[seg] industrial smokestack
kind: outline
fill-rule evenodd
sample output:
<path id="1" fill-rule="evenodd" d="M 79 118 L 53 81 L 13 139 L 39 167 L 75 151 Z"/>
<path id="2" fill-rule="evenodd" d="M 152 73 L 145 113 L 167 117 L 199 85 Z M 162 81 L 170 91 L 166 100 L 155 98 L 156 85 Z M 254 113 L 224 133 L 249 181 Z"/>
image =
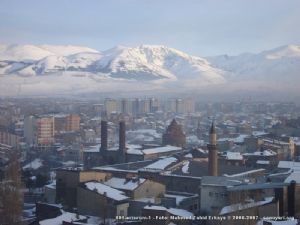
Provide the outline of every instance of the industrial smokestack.
<path id="1" fill-rule="evenodd" d="M 101 121 L 101 146 L 100 151 L 104 152 L 105 151 L 107 150 L 108 142 L 108 134 L 107 121 Z"/>
<path id="2" fill-rule="evenodd" d="M 209 144 L 207 145 L 209 153 L 208 158 L 208 168 L 209 176 L 218 176 L 218 155 L 217 142 L 216 131 L 214 122 L 212 122 L 212 123 L 209 134 Z"/>
<path id="3" fill-rule="evenodd" d="M 123 161 L 125 161 L 126 145 L 125 135 L 126 129 L 124 120 L 123 122 L 122 120 L 119 124 L 119 151 L 123 158 L 122 162 Z"/>
<path id="4" fill-rule="evenodd" d="M 288 187 L 288 216 L 290 217 L 294 217 L 295 215 L 295 195 L 296 183 L 293 179 Z"/>

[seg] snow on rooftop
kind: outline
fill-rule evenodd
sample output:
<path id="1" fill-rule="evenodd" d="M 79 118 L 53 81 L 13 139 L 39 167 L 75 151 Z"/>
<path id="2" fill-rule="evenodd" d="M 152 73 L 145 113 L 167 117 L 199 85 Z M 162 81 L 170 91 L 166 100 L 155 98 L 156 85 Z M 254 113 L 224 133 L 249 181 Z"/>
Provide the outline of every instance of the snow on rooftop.
<path id="1" fill-rule="evenodd" d="M 24 166 L 23 165 L 23 170 L 30 169 L 36 170 L 43 166 L 42 160 L 38 158 L 35 159 L 31 162 Z"/>
<path id="2" fill-rule="evenodd" d="M 162 206 L 156 206 L 152 205 L 154 206 L 145 206 L 144 209 L 156 210 L 165 211 L 168 209 Z"/>
<path id="3" fill-rule="evenodd" d="M 57 152 L 63 151 L 67 148 L 64 146 L 62 146 L 56 149 Z"/>
<path id="4" fill-rule="evenodd" d="M 143 198 L 135 199 L 135 201 L 149 203 L 155 203 L 155 197 L 145 197 Z"/>
<path id="5" fill-rule="evenodd" d="M 143 154 L 142 150 L 134 148 L 130 148 L 126 150 L 127 154 L 138 155 L 143 155 Z"/>
<path id="6" fill-rule="evenodd" d="M 223 207 L 220 213 L 220 215 L 223 215 L 238 211 L 248 209 L 254 207 L 261 206 L 266 204 L 271 203 L 274 197 L 268 197 L 264 199 L 266 200 L 261 201 L 246 203 L 240 203 L 227 206 Z"/>
<path id="7" fill-rule="evenodd" d="M 186 210 L 174 208 L 171 208 L 167 210 L 170 214 L 177 216 L 184 217 L 193 217 L 193 213 L 190 212 Z"/>
<path id="8" fill-rule="evenodd" d="M 240 135 L 234 138 L 225 138 L 227 137 L 223 138 L 220 138 L 217 140 L 218 142 L 229 141 L 236 143 L 243 143 L 245 138 L 250 136 L 246 134 L 240 134 Z"/>
<path id="9" fill-rule="evenodd" d="M 291 183 L 289 182 L 294 181 L 298 184 L 300 184 L 300 171 L 296 171 L 292 172 L 285 180 L 284 183 Z"/>
<path id="10" fill-rule="evenodd" d="M 178 151 L 183 149 L 180 147 L 173 146 L 167 145 L 168 146 L 154 148 L 146 149 L 142 150 L 144 154 L 150 154 L 161 153 L 173 151 Z"/>
<path id="11" fill-rule="evenodd" d="M 293 171 L 294 170 L 290 169 L 288 171 L 276 173 L 273 173 L 267 176 L 272 177 L 273 177 L 285 175 L 290 175 Z"/>
<path id="12" fill-rule="evenodd" d="M 92 152 L 90 153 L 96 152 L 100 152 L 100 149 L 101 145 L 99 144 L 100 145 L 91 146 L 85 149 L 84 152 Z"/>
<path id="13" fill-rule="evenodd" d="M 246 134 L 240 134 L 240 135 L 232 140 L 236 143 L 243 143 L 245 138 L 250 136 Z"/>
<path id="14" fill-rule="evenodd" d="M 300 172 L 300 162 L 288 161 L 279 161 L 278 166 L 278 168 L 291 169 L 295 170 L 299 170 Z"/>
<path id="15" fill-rule="evenodd" d="M 168 212 L 173 215 L 187 218 L 188 217 L 193 217 L 193 213 L 192 213 L 188 211 L 183 209 L 171 208 L 166 208 L 162 206 L 145 206 L 144 209 L 153 210 L 167 211 Z"/>
<path id="16" fill-rule="evenodd" d="M 251 153 L 245 153 L 242 155 L 249 156 L 253 156 L 251 155 L 256 156 L 273 156 L 277 155 L 277 153 L 269 149 L 262 151 L 258 151 Z"/>
<path id="17" fill-rule="evenodd" d="M 93 167 L 92 169 L 98 170 L 109 171 L 116 171 L 127 172 L 131 172 L 135 173 L 139 171 L 135 170 L 130 170 L 124 169 L 120 169 L 110 166 L 102 166 L 100 167 Z"/>
<path id="18" fill-rule="evenodd" d="M 225 174 L 223 175 L 226 177 L 238 177 L 253 174 L 251 173 L 263 172 L 266 170 L 264 169 L 261 168 L 261 169 L 250 170 L 248 171 L 236 174 L 229 175 Z"/>
<path id="19" fill-rule="evenodd" d="M 102 218 L 94 216 L 90 216 L 89 214 L 87 221 L 87 224 L 84 223 L 84 225 L 97 225 L 102 223 Z M 108 223 L 108 224 L 112 224 L 110 222 L 112 221 L 109 221 L 113 219 L 107 219 Z"/>
<path id="20" fill-rule="evenodd" d="M 201 153 L 206 154 L 208 153 L 208 150 L 205 150 L 201 148 L 197 148 L 196 150 Z"/>
<path id="21" fill-rule="evenodd" d="M 171 222 L 167 225 L 177 225 L 175 223 Z"/>
<path id="22" fill-rule="evenodd" d="M 78 164 L 74 161 L 68 160 L 70 161 L 63 162 L 63 165 L 68 167 L 72 166 L 76 166 L 74 165 Z"/>
<path id="23" fill-rule="evenodd" d="M 55 181 L 51 181 L 53 182 L 47 185 L 44 186 L 50 189 L 56 189 L 56 181 L 54 180 Z"/>
<path id="24" fill-rule="evenodd" d="M 98 191 L 96 192 L 102 195 L 105 195 L 105 193 L 107 197 L 113 199 L 117 201 L 120 201 L 128 199 L 129 197 L 126 196 L 124 192 L 118 190 L 104 184 L 97 182 L 89 182 L 85 183 L 86 188 L 92 191 Z"/>
<path id="25" fill-rule="evenodd" d="M 189 166 L 190 162 L 188 161 L 186 162 L 184 162 L 183 166 L 181 170 L 182 170 L 182 173 L 187 174 L 189 173 Z"/>
<path id="26" fill-rule="evenodd" d="M 243 160 L 243 157 L 240 152 L 232 152 L 228 151 L 227 153 L 226 151 L 226 159 L 229 160 Z"/>
<path id="27" fill-rule="evenodd" d="M 256 164 L 263 165 L 269 165 L 270 163 L 270 161 L 266 160 L 258 160 L 257 159 Z"/>
<path id="28" fill-rule="evenodd" d="M 263 139 L 264 143 L 274 144 L 277 145 L 275 144 L 279 145 L 277 144 L 282 145 L 289 145 L 289 142 L 283 141 L 272 139 L 265 138 Z"/>
<path id="29" fill-rule="evenodd" d="M 185 199 L 189 197 L 185 196 L 177 195 L 169 194 L 164 194 L 165 197 L 174 198 L 176 199 L 176 205 L 178 205 Z"/>
<path id="30" fill-rule="evenodd" d="M 187 136 L 186 139 L 187 144 L 188 143 L 202 145 L 204 144 L 204 141 L 203 140 L 199 140 L 199 138 L 195 135 L 190 135 L 192 136 Z"/>
<path id="31" fill-rule="evenodd" d="M 193 158 L 193 155 L 190 153 L 187 154 L 183 157 L 188 158 Z"/>
<path id="32" fill-rule="evenodd" d="M 128 180 L 124 178 L 120 178 L 114 177 L 108 180 L 109 181 L 104 182 L 104 184 L 117 189 L 128 190 L 133 190 L 135 189 L 146 181 L 146 179 L 140 178 L 134 179 L 130 179 Z"/>
<path id="33" fill-rule="evenodd" d="M 84 216 L 74 214 L 76 213 L 71 213 L 62 211 L 62 215 L 58 216 L 59 217 L 43 220 L 38 223 L 41 225 L 62 225 L 63 223 L 63 221 L 68 222 L 72 222 L 77 220 L 81 220 L 87 218 Z"/>
<path id="34" fill-rule="evenodd" d="M 132 139 L 137 140 L 138 138 L 138 140 L 144 137 L 149 139 L 154 140 L 154 138 L 161 138 L 161 134 L 157 133 L 157 131 L 153 129 L 137 129 L 139 130 L 127 131 L 126 134 L 128 137 L 128 139 Z"/>
<path id="35" fill-rule="evenodd" d="M 161 159 L 160 159 L 157 161 L 143 168 L 148 169 L 152 169 L 163 170 L 167 167 L 173 163 L 174 163 L 178 161 L 175 157 L 169 157 Z"/>
<path id="36" fill-rule="evenodd" d="M 134 144 L 126 144 L 126 148 L 129 149 L 142 149 L 142 145 Z"/>
<path id="37" fill-rule="evenodd" d="M 253 130 L 252 135 L 257 137 L 260 136 L 266 135 L 269 133 L 262 131 L 254 131 Z"/>
<path id="38" fill-rule="evenodd" d="M 230 120 L 227 120 L 223 122 L 224 125 L 233 126 L 237 125 L 236 124 L 236 123 Z"/>
<path id="39" fill-rule="evenodd" d="M 107 149 L 107 151 L 119 151 L 119 146 L 117 145 L 115 146 L 114 146 L 110 148 Z"/>

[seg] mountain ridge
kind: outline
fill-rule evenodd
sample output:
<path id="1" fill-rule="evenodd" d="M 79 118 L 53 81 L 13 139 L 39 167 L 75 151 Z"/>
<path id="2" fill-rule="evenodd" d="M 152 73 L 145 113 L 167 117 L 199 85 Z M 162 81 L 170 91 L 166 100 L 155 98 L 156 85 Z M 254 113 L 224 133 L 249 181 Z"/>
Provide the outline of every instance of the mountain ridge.
<path id="1" fill-rule="evenodd" d="M 113 78 L 117 78 L 135 80 L 148 80 L 165 79 L 173 81 L 181 78 L 188 79 L 199 79 L 200 77 L 205 81 L 212 83 L 217 83 L 224 82 L 221 70 L 211 67 L 209 62 L 203 58 L 189 55 L 176 49 L 170 48 L 160 45 L 144 45 L 134 48 L 120 46 L 101 52 L 89 48 L 66 46 L 43 46 L 39 47 L 27 45 L 21 45 L 19 50 L 14 46 L 8 46 L 4 51 L 0 52 L 0 74 L 14 74 L 26 76 L 48 75 L 59 72 L 87 72 L 95 74 L 105 75 Z M 7 55 L 7 59 L 3 60 L 5 55 Z M 69 51 L 62 51 L 62 50 L 69 49 Z"/>
<path id="2" fill-rule="evenodd" d="M 76 91 L 103 91 L 116 90 L 121 84 L 122 89 L 137 90 L 165 90 L 170 89 L 181 90 L 198 90 L 215 85 L 219 92 L 232 89 L 239 90 L 250 90 L 269 89 L 270 93 L 280 89 L 291 91 L 295 93 L 299 92 L 295 85 L 300 82 L 300 45 L 286 45 L 256 53 L 245 53 L 235 56 L 222 55 L 210 57 L 193 56 L 175 49 L 160 45 L 142 45 L 135 47 L 118 46 L 104 51 L 99 51 L 90 48 L 78 46 L 62 46 L 42 45 L 43 47 L 31 45 L 0 45 L 0 90 L 0 95 L 11 90 L 7 87 L 14 86 L 17 93 L 48 90 L 52 92 L 57 89 L 63 89 L 71 92 Z"/>

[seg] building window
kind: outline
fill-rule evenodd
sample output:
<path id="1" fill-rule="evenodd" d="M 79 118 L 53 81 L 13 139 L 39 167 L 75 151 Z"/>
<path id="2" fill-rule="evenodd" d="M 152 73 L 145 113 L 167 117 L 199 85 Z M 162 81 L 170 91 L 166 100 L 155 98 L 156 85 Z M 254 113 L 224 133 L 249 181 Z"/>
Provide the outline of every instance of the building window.
<path id="1" fill-rule="evenodd" d="M 213 193 L 211 192 L 209 192 L 209 197 L 212 197 L 213 195 Z"/>

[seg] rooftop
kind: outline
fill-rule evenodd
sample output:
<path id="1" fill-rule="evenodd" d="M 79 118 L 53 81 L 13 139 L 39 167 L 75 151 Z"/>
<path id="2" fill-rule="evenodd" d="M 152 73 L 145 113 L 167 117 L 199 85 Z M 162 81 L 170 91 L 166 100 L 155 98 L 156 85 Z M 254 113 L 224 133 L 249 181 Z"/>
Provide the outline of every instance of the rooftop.
<path id="1" fill-rule="evenodd" d="M 227 206 L 226 206 L 221 210 L 220 215 L 225 215 L 234 212 L 250 208 L 264 205 L 272 202 L 273 201 L 273 197 L 270 197 L 266 198 L 264 199 L 266 200 L 255 202 L 254 201 L 249 203 L 240 203 Z"/>
<path id="2" fill-rule="evenodd" d="M 242 183 L 239 181 L 230 179 L 225 177 L 217 176 L 203 176 L 202 179 L 201 184 L 203 185 L 220 186 L 232 186 L 239 185 Z"/>
<path id="3" fill-rule="evenodd" d="M 234 191 L 251 190 L 268 189 L 281 188 L 286 186 L 289 184 L 281 183 L 255 183 L 253 184 L 245 184 L 237 186 L 232 187 L 228 187 L 227 190 L 230 191 L 234 192 Z"/>
<path id="4" fill-rule="evenodd" d="M 183 149 L 180 147 L 172 146 L 168 145 L 163 147 L 151 148 L 142 150 L 143 153 L 145 154 L 149 154 L 162 153 L 166 152 L 179 151 Z"/>
<path id="5" fill-rule="evenodd" d="M 132 179 L 128 179 L 114 177 L 103 183 L 113 188 L 125 190 L 133 190 L 140 186 L 142 184 L 146 181 L 146 179 L 140 178 Z"/>
<path id="6" fill-rule="evenodd" d="M 109 198 L 118 201 L 120 201 L 128 199 L 129 197 L 125 195 L 125 193 L 116 189 L 101 183 L 97 182 L 88 182 L 84 184 L 86 188 L 92 191 L 96 191 L 98 193 L 102 195 L 106 195 Z"/>
<path id="7" fill-rule="evenodd" d="M 300 162 L 288 161 L 280 161 L 278 165 L 278 168 L 292 169 L 296 170 L 300 170 Z"/>
<path id="8" fill-rule="evenodd" d="M 173 163 L 177 162 L 178 160 L 174 157 L 169 157 L 161 159 L 160 159 L 157 161 L 151 164 L 146 166 L 146 167 L 143 168 L 147 169 L 152 169 L 163 170 Z"/>

